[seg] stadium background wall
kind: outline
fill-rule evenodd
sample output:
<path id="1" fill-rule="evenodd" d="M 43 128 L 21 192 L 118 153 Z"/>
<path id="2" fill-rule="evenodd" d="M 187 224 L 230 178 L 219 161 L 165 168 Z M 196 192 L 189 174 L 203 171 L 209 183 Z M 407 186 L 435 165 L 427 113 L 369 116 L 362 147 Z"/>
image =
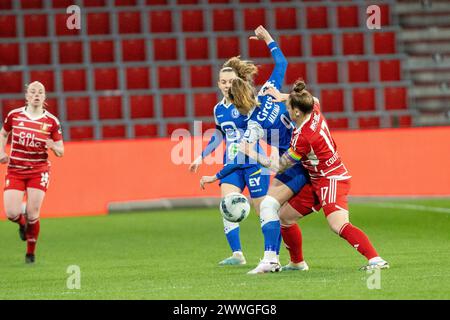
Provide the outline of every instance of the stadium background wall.
<path id="1" fill-rule="evenodd" d="M 171 159 L 171 150 L 178 142 L 165 139 L 75 142 L 66 143 L 66 154 L 61 160 L 51 155 L 52 167 L 50 185 L 42 211 L 42 217 L 97 215 L 107 214 L 109 202 L 118 202 L 167 198 L 212 197 L 220 195 L 218 184 L 210 185 L 203 192 L 199 187 L 200 174 L 213 174 L 220 169 L 220 165 L 202 166 L 199 174 L 188 173 L 188 165 L 174 165 Z M 332 132 L 338 146 L 338 150 L 353 177 L 351 195 L 358 196 L 450 196 L 450 127 L 417 128 Z M 7 166 L 1 166 L 0 172 L 3 177 Z M 3 211 L 3 198 L 0 206 Z M 5 219 L 4 213 L 0 219 Z"/>

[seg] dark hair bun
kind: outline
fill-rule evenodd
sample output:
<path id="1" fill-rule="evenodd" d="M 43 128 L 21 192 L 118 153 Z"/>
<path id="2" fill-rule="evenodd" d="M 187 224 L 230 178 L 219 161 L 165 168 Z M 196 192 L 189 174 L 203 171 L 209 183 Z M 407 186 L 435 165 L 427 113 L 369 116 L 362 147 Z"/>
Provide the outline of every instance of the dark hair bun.
<path id="1" fill-rule="evenodd" d="M 303 79 L 300 79 L 296 81 L 294 85 L 293 90 L 294 92 L 301 93 L 306 87 L 306 85 Z"/>

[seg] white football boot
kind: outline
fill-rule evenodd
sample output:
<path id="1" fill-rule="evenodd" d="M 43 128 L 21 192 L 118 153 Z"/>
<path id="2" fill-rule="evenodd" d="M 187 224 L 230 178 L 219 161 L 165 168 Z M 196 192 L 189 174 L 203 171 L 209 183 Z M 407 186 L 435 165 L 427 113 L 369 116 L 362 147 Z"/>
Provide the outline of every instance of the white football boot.
<path id="1" fill-rule="evenodd" d="M 270 261 L 262 259 L 256 268 L 248 272 L 247 274 L 260 274 L 272 272 L 280 272 L 281 270 L 281 266 L 279 262 L 277 261 Z"/>
<path id="2" fill-rule="evenodd" d="M 360 270 L 364 270 L 381 269 L 387 269 L 390 267 L 387 261 L 386 261 L 380 257 L 377 257 L 370 259 L 368 264 L 360 268 Z"/>
<path id="3" fill-rule="evenodd" d="M 232 256 L 225 259 L 219 262 L 219 265 L 223 266 L 228 265 L 244 265 L 246 264 L 246 260 L 242 252 L 234 252 Z"/>
<path id="4" fill-rule="evenodd" d="M 293 263 L 291 260 L 287 265 L 282 267 L 282 271 L 308 271 L 309 269 L 309 267 L 305 261 L 303 261 L 299 263 Z"/>

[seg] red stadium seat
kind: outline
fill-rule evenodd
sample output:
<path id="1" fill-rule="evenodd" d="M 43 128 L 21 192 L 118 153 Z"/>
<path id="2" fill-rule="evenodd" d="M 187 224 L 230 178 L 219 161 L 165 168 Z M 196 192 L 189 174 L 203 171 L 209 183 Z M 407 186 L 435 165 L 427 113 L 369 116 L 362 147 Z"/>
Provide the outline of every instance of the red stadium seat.
<path id="1" fill-rule="evenodd" d="M 211 87 L 212 85 L 212 69 L 210 65 L 205 65 L 207 66 L 190 66 L 190 81 L 191 87 L 195 88 L 198 87 Z"/>
<path id="2" fill-rule="evenodd" d="M 75 140 L 92 140 L 94 137 L 94 128 L 91 126 L 76 126 L 74 127 L 70 127 L 70 140 L 74 141 Z"/>
<path id="3" fill-rule="evenodd" d="M 75 28 L 70 30 L 67 26 L 67 20 L 70 16 L 70 14 L 62 13 L 64 14 L 55 14 L 54 18 L 54 22 L 55 32 L 57 36 L 75 36 L 80 34 L 80 30 Z"/>
<path id="4" fill-rule="evenodd" d="M 185 32 L 200 32 L 204 31 L 203 12 L 200 10 L 183 10 L 181 14 L 182 18 L 182 31 Z"/>
<path id="5" fill-rule="evenodd" d="M 396 52 L 395 36 L 395 32 L 385 32 L 383 33 L 374 33 L 373 36 L 373 52 L 376 54 L 392 54 Z"/>
<path id="6" fill-rule="evenodd" d="M 311 35 L 310 41 L 311 45 L 311 52 L 313 56 L 330 56 L 334 55 L 333 44 L 333 36 L 330 34 L 313 34 L 315 35 Z"/>
<path id="7" fill-rule="evenodd" d="M 214 107 L 218 102 L 216 93 L 195 93 L 194 96 L 194 115 L 197 117 L 210 117 L 213 115 L 213 111 Z"/>
<path id="8" fill-rule="evenodd" d="M 162 66 L 158 67 L 158 84 L 159 88 L 163 89 L 172 88 L 180 88 L 181 86 L 181 68 L 178 66 Z"/>
<path id="9" fill-rule="evenodd" d="M 240 51 L 240 46 L 239 37 L 217 37 L 216 47 L 217 57 L 219 59 L 227 59 L 231 57 L 239 55 Z"/>
<path id="10" fill-rule="evenodd" d="M 170 39 L 164 38 L 162 39 L 154 39 L 153 41 L 154 53 L 154 60 L 158 61 L 159 60 L 177 60 L 178 56 L 177 51 L 177 40 L 175 39 Z"/>
<path id="11" fill-rule="evenodd" d="M 252 30 L 256 29 L 259 25 L 266 25 L 266 18 L 265 16 L 266 12 L 264 8 L 246 8 L 243 10 L 244 24 L 244 29 L 247 30 Z"/>
<path id="12" fill-rule="evenodd" d="M 232 9 L 214 9 L 213 12 L 213 31 L 234 31 L 235 29 L 234 14 L 234 10 Z"/>
<path id="13" fill-rule="evenodd" d="M 267 58 L 271 56 L 270 52 L 266 45 L 264 41 L 248 39 L 247 42 L 248 42 L 248 46 L 249 54 L 248 52 L 249 57 L 254 58 Z"/>
<path id="14" fill-rule="evenodd" d="M 208 3 L 213 4 L 218 4 L 229 3 L 233 0 L 208 0 Z"/>
<path id="15" fill-rule="evenodd" d="M 134 134 L 136 138 L 141 138 L 158 137 L 158 125 L 154 124 L 136 124 L 134 127 Z"/>
<path id="16" fill-rule="evenodd" d="M 305 80 L 307 83 L 307 70 L 306 63 L 289 63 L 288 66 L 285 78 L 286 84 L 294 84 L 297 79 L 301 78 Z"/>
<path id="17" fill-rule="evenodd" d="M 369 62 L 367 61 L 348 61 L 348 82 L 368 82 L 369 80 Z"/>
<path id="18" fill-rule="evenodd" d="M 177 4 L 195 4 L 199 3 L 199 0 L 177 0 Z"/>
<path id="19" fill-rule="evenodd" d="M 190 124 L 188 123 L 168 123 L 166 127 L 166 135 L 169 136 L 176 130 L 179 129 L 190 130 Z"/>
<path id="20" fill-rule="evenodd" d="M 19 44 L 17 43 L 0 43 L 0 65 L 20 65 Z"/>
<path id="21" fill-rule="evenodd" d="M 400 60 L 383 60 L 379 61 L 379 79 L 382 81 L 399 81 L 401 78 L 400 74 L 401 74 L 400 64 Z"/>
<path id="22" fill-rule="evenodd" d="M 130 115 L 131 119 L 152 118 L 154 117 L 154 100 L 153 96 L 149 95 L 140 95 L 138 96 L 130 96 Z"/>
<path id="23" fill-rule="evenodd" d="M 384 89 L 384 98 L 385 110 L 392 110 L 407 109 L 407 92 L 406 88 L 400 87 L 387 87 L 385 88 Z"/>
<path id="24" fill-rule="evenodd" d="M 125 125 L 104 125 L 102 128 L 102 138 L 105 139 L 121 139 L 126 138 L 126 130 Z"/>
<path id="25" fill-rule="evenodd" d="M 95 69 L 94 72 L 95 90 L 114 90 L 118 89 L 118 80 L 117 69 L 115 68 L 98 68 L 100 69 Z"/>
<path id="26" fill-rule="evenodd" d="M 342 89 L 324 89 L 322 90 L 321 91 L 320 102 L 323 112 L 344 112 L 344 93 Z"/>
<path id="27" fill-rule="evenodd" d="M 380 128 L 380 118 L 378 117 L 362 117 L 358 119 L 358 124 L 360 129 L 376 129 Z"/>
<path id="28" fill-rule="evenodd" d="M 279 44 L 282 50 L 283 54 L 287 57 L 297 57 L 302 56 L 302 37 L 299 35 L 291 35 L 283 36 L 283 35 L 279 37 Z"/>
<path id="29" fill-rule="evenodd" d="M 269 79 L 274 67 L 274 65 L 272 64 L 259 64 L 258 67 L 258 72 L 254 80 L 255 84 L 258 85 L 262 85 Z"/>
<path id="30" fill-rule="evenodd" d="M 64 8 L 64 9 L 74 4 L 74 1 L 72 0 L 53 0 L 52 3 L 52 7 L 55 8 Z"/>
<path id="31" fill-rule="evenodd" d="M 352 90 L 353 104 L 353 110 L 356 111 L 373 111 L 376 109 L 375 102 L 375 90 L 371 88 L 355 88 Z"/>
<path id="32" fill-rule="evenodd" d="M 216 125 L 215 122 L 202 122 L 201 127 L 201 133 L 204 134 L 205 134 L 205 132 L 211 129 L 216 129 Z"/>
<path id="33" fill-rule="evenodd" d="M 109 34 L 110 32 L 110 20 L 109 13 L 104 12 L 101 12 L 97 13 L 87 13 L 87 32 L 89 35 L 102 34 Z"/>
<path id="34" fill-rule="evenodd" d="M 0 10 L 11 10 L 13 8 L 12 5 L 12 0 L 2 0 L 4 1 L 0 1 Z"/>
<path id="35" fill-rule="evenodd" d="M 60 42 L 58 46 L 59 48 L 59 61 L 61 64 L 76 63 L 82 63 L 83 61 L 83 45 L 81 41 L 70 41 L 68 42 Z"/>
<path id="36" fill-rule="evenodd" d="M 296 8 L 277 8 L 275 9 L 276 29 L 280 30 L 291 29 L 297 29 L 298 25 L 297 24 L 297 17 Z"/>
<path id="37" fill-rule="evenodd" d="M 0 36 L 1 38 L 6 37 L 16 37 L 16 16 L 10 15 L 1 15 L 0 18 Z"/>
<path id="38" fill-rule="evenodd" d="M 97 98 L 98 108 L 98 117 L 100 120 L 111 119 L 122 119 L 122 96 L 101 96 Z"/>
<path id="39" fill-rule="evenodd" d="M 166 5 L 168 4 L 168 0 L 146 0 L 146 4 L 149 5 Z"/>
<path id="40" fill-rule="evenodd" d="M 354 28 L 359 26 L 359 21 L 358 6 L 339 6 L 338 8 L 337 6 L 338 27 L 343 28 Z"/>
<path id="41" fill-rule="evenodd" d="M 42 9 L 43 7 L 43 0 L 20 0 L 20 7 L 23 9 Z"/>
<path id="42" fill-rule="evenodd" d="M 378 6 L 380 9 L 380 23 L 382 27 L 384 26 L 388 26 L 390 23 L 390 9 L 389 4 L 378 4 Z M 372 12 L 371 14 L 367 14 L 367 18 L 373 14 Z"/>
<path id="43" fill-rule="evenodd" d="M 173 31 L 172 24 L 172 11 L 168 10 L 163 10 L 165 11 L 151 11 L 149 14 L 150 28 L 150 32 L 153 33 L 158 33 L 171 32 Z"/>
<path id="44" fill-rule="evenodd" d="M 362 33 L 344 33 L 342 36 L 342 46 L 343 54 L 346 55 L 364 55 L 365 51 L 364 44 L 364 34 Z"/>
<path id="45" fill-rule="evenodd" d="M 106 0 L 84 0 L 83 3 L 85 7 L 101 7 L 106 5 Z"/>
<path id="46" fill-rule="evenodd" d="M 54 80 L 54 72 L 51 70 L 37 70 L 33 71 L 30 71 L 30 82 L 37 81 L 41 82 L 45 87 L 46 91 L 49 92 L 55 91 Z"/>
<path id="47" fill-rule="evenodd" d="M 257 3 L 261 1 L 262 0 L 239 0 L 240 3 Z"/>
<path id="48" fill-rule="evenodd" d="M 316 66 L 316 73 L 317 83 L 337 83 L 338 81 L 338 66 L 336 62 L 318 62 Z"/>
<path id="49" fill-rule="evenodd" d="M 46 64 L 51 64 L 51 48 L 50 43 L 46 43 L 40 42 L 38 43 L 27 43 L 27 62 L 29 65 Z"/>
<path id="50" fill-rule="evenodd" d="M 115 0 L 115 5 L 118 6 L 135 6 L 137 4 L 136 0 Z"/>
<path id="51" fill-rule="evenodd" d="M 58 107 L 58 99 L 54 98 L 47 98 L 46 100 L 46 104 L 45 109 L 53 115 L 57 117 L 58 117 L 59 112 Z"/>
<path id="52" fill-rule="evenodd" d="M 47 15 L 45 14 L 40 15 L 36 14 L 33 14 L 29 15 L 24 15 L 24 33 L 26 37 L 43 37 L 47 36 Z"/>
<path id="53" fill-rule="evenodd" d="M 338 119 L 330 118 L 326 120 L 329 129 L 333 130 L 344 129 L 348 129 L 349 127 L 349 125 L 348 118 L 340 118 Z"/>
<path id="54" fill-rule="evenodd" d="M 206 59 L 208 59 L 209 55 L 208 50 L 209 52 L 208 43 L 208 38 L 186 38 L 185 41 L 185 56 L 187 60 Z"/>
<path id="55" fill-rule="evenodd" d="M 312 29 L 321 28 L 325 29 L 328 28 L 328 20 L 327 7 L 307 7 L 306 11 L 307 27 L 308 28 Z"/>
<path id="56" fill-rule="evenodd" d="M 0 89 L 0 93 L 21 93 L 25 91 L 25 90 L 22 73 L 21 71 L 0 71 L 0 82 L 1 84 Z"/>
<path id="57" fill-rule="evenodd" d="M 82 91 L 86 90 L 86 74 L 84 69 L 80 70 L 64 70 L 63 73 L 63 90 L 66 91 Z"/>
<path id="58" fill-rule="evenodd" d="M 66 109 L 66 119 L 69 121 L 73 121 L 90 120 L 91 118 L 90 101 L 89 97 L 67 97 L 65 101 Z"/>
<path id="59" fill-rule="evenodd" d="M 125 61 L 145 61 L 146 59 L 146 45 L 145 40 L 141 39 L 131 39 L 129 40 L 122 40 L 122 60 Z"/>
<path id="60" fill-rule="evenodd" d="M 163 109 L 162 111 L 162 115 L 164 118 L 175 117 L 185 117 L 186 115 L 186 96 L 183 94 L 164 94 L 166 95 L 162 95 L 162 105 Z"/>
<path id="61" fill-rule="evenodd" d="M 3 120 L 5 119 L 9 112 L 15 109 L 23 107 L 26 103 L 24 99 L 2 99 L 2 112 Z"/>
<path id="62" fill-rule="evenodd" d="M 124 34 L 142 33 L 141 32 L 141 22 L 140 11 L 136 11 L 138 12 L 119 12 L 118 15 L 118 25 L 119 33 Z"/>
<path id="63" fill-rule="evenodd" d="M 115 56 L 114 46 L 114 42 L 113 41 L 105 40 L 102 40 L 98 41 L 91 41 L 90 43 L 90 47 L 91 63 L 95 63 L 114 62 Z"/>
<path id="64" fill-rule="evenodd" d="M 390 117 L 390 126 L 393 127 L 401 127 L 399 128 L 407 127 L 411 127 L 412 125 L 412 120 L 411 116 L 407 115 L 400 116 L 394 115 Z"/>
<path id="65" fill-rule="evenodd" d="M 126 69 L 126 85 L 127 89 L 146 89 L 150 88 L 150 84 L 149 69 L 146 67 L 129 67 L 127 68 Z"/>

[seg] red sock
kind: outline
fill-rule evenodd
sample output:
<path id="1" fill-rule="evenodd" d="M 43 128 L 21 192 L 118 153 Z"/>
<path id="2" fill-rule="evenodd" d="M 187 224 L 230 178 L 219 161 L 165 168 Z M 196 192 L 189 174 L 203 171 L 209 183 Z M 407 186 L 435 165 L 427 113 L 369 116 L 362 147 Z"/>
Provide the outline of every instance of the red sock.
<path id="1" fill-rule="evenodd" d="M 22 226 L 26 224 L 26 219 L 24 215 L 22 214 L 20 214 L 14 218 L 7 218 L 11 221 L 15 223 L 17 223 Z"/>
<path id="2" fill-rule="evenodd" d="M 38 219 L 32 220 L 29 221 L 26 234 L 27 242 L 27 254 L 34 254 L 35 252 L 36 243 L 39 235 L 40 228 L 40 224 L 39 217 Z"/>
<path id="3" fill-rule="evenodd" d="M 340 229 L 339 235 L 343 238 L 347 240 L 347 242 L 355 248 L 363 255 L 369 260 L 370 259 L 378 256 L 378 255 L 375 249 L 372 245 L 368 237 L 363 231 L 349 223 L 347 223 Z"/>
<path id="4" fill-rule="evenodd" d="M 288 227 L 282 226 L 281 229 L 281 233 L 285 246 L 289 250 L 290 258 L 293 263 L 298 263 L 304 260 L 303 256 L 302 247 L 302 235 L 299 227 L 296 223 Z"/>

